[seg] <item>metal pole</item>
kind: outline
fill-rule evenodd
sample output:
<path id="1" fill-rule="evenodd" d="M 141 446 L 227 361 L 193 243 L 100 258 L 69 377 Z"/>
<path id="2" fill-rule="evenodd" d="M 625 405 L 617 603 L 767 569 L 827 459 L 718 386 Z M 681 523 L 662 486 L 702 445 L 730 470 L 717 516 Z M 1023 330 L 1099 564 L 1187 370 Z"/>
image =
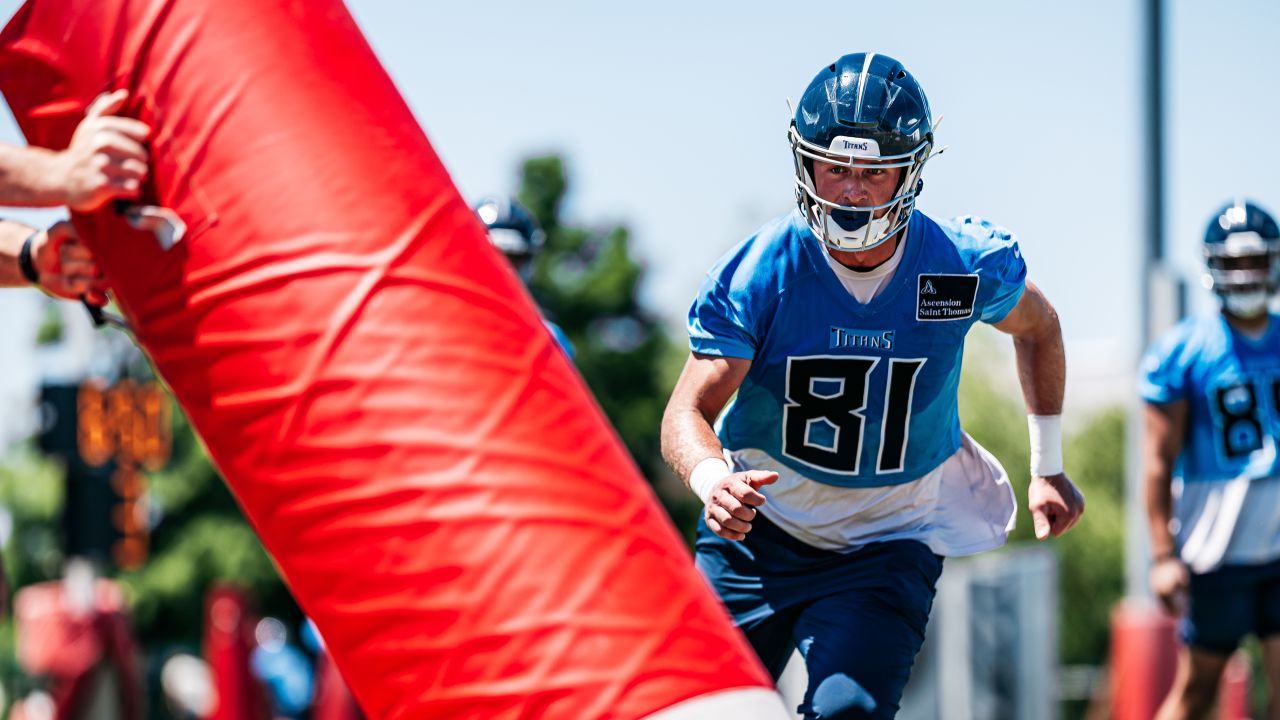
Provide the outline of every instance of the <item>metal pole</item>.
<path id="1" fill-rule="evenodd" d="M 1145 235 L 1142 243 L 1139 308 L 1140 316 L 1140 354 L 1171 320 L 1170 315 L 1178 313 L 1177 302 L 1170 302 L 1169 293 L 1177 291 L 1164 269 L 1164 209 L 1165 202 L 1164 139 L 1164 31 L 1163 0 L 1146 0 L 1143 4 L 1141 25 L 1144 45 L 1142 77 L 1144 102 L 1141 126 L 1144 138 L 1142 179 Z M 1148 596 L 1147 571 L 1149 560 L 1149 540 L 1144 499 L 1142 453 L 1143 417 L 1141 403 L 1132 395 L 1128 438 L 1126 513 L 1126 589 L 1129 596 Z"/>

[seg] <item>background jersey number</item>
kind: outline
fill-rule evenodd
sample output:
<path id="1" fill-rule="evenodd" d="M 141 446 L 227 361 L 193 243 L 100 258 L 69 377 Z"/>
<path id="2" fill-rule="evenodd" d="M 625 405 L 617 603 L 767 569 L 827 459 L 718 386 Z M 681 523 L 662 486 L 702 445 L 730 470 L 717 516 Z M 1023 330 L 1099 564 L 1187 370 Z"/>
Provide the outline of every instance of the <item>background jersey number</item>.
<path id="1" fill-rule="evenodd" d="M 874 357 L 848 356 L 788 357 L 785 395 L 787 403 L 783 412 L 783 454 L 817 468 L 840 474 L 859 474 L 865 424 L 865 416 L 871 372 L 882 359 Z M 912 394 L 918 374 L 926 359 L 890 359 L 876 469 L 877 473 L 899 472 L 903 467 L 907 444 Z M 834 428 L 834 442 L 829 446 L 810 442 L 810 428 L 814 422 L 825 422 Z M 823 381 L 836 387 L 830 392 L 819 392 L 814 381 Z"/>
<path id="2" fill-rule="evenodd" d="M 1241 459 L 1264 447 L 1264 441 L 1268 432 L 1262 407 L 1258 385 L 1251 381 L 1247 381 L 1215 388 L 1210 395 L 1218 415 L 1219 447 L 1226 458 L 1233 461 Z M 1271 404 L 1272 408 L 1280 408 L 1280 378 L 1270 378 Z"/>

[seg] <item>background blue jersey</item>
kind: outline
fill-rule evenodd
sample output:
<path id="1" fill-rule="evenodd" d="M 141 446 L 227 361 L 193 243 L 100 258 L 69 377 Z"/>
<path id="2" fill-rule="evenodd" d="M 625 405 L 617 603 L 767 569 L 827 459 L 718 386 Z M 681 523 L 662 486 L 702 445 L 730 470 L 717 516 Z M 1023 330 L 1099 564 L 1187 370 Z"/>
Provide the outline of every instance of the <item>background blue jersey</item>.
<path id="1" fill-rule="evenodd" d="M 1255 341 L 1232 330 L 1221 315 L 1185 319 L 1155 343 L 1144 358 L 1139 386 L 1141 396 L 1149 402 L 1161 404 L 1183 399 L 1188 401 L 1188 429 L 1176 472 L 1185 482 L 1220 481 L 1243 477 L 1254 479 L 1275 476 L 1280 470 L 1277 458 L 1277 438 L 1280 434 L 1280 320 L 1272 315 L 1266 334 Z"/>
<path id="2" fill-rule="evenodd" d="M 924 476 L 957 450 L 960 442 L 957 396 L 964 336 L 976 320 L 994 323 L 1004 318 L 1022 296 L 1026 266 L 1009 232 L 971 217 L 940 225 L 918 211 L 912 214 L 901 262 L 891 280 L 865 306 L 854 300 L 820 254 L 826 252 L 797 211 L 777 219 L 732 249 L 708 274 L 689 315 L 690 346 L 695 353 L 753 360 L 736 398 L 719 420 L 718 434 L 727 449 L 757 448 L 809 479 L 837 486 L 867 487 L 900 484 Z"/>

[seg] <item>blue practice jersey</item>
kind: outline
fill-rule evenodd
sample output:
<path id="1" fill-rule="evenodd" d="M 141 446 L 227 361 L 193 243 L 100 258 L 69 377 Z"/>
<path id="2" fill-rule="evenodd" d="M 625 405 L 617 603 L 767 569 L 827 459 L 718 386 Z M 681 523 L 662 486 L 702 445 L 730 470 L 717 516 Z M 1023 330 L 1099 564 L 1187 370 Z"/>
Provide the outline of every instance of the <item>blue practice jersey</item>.
<path id="1" fill-rule="evenodd" d="M 544 324 L 558 344 L 571 361 L 575 359 L 575 349 L 571 341 L 561 328 L 555 323 L 544 318 Z"/>
<path id="2" fill-rule="evenodd" d="M 939 224 L 917 211 L 911 216 L 901 263 L 890 281 L 865 305 L 854 300 L 821 255 L 826 252 L 797 210 L 770 223 L 731 250 L 711 269 L 689 313 L 690 348 L 700 354 L 750 359 L 753 363 L 733 402 L 722 415 L 717 430 L 726 449 L 756 448 L 811 480 L 844 487 L 888 486 L 911 481 L 934 469 L 959 448 L 961 435 L 956 403 L 964 336 L 975 321 L 998 322 L 1013 308 L 1023 293 L 1026 268 L 1014 238 L 1005 230 L 972 217 Z"/>
<path id="3" fill-rule="evenodd" d="M 1276 476 L 1280 471 L 1276 442 L 1280 434 L 1280 321 L 1272 315 L 1267 333 L 1256 341 L 1233 331 L 1221 315 L 1185 319 L 1154 344 L 1143 359 L 1139 393 L 1148 402 L 1162 404 L 1185 399 L 1188 404 L 1188 431 L 1175 473 L 1185 482 L 1220 481 L 1245 477 L 1252 480 Z"/>

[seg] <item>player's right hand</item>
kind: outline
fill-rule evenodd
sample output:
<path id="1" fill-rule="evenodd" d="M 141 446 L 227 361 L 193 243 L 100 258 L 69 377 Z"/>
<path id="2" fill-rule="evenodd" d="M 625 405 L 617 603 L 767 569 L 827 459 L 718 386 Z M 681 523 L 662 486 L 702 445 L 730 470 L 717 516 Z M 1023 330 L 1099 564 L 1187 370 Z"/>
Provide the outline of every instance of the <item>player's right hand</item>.
<path id="1" fill-rule="evenodd" d="M 1175 556 L 1169 556 L 1155 562 L 1150 571 L 1150 587 L 1168 613 L 1178 618 L 1186 613 L 1189 582 L 1189 571 L 1181 559 Z"/>
<path id="2" fill-rule="evenodd" d="M 756 515 L 756 508 L 765 503 L 765 497 L 758 491 L 760 487 L 774 483 L 779 477 L 776 472 L 751 470 L 729 474 L 716 484 L 704 509 L 704 518 L 710 530 L 720 537 L 731 540 L 743 540 L 751 529 L 751 523 Z"/>
<path id="3" fill-rule="evenodd" d="M 148 171 L 148 154 L 144 145 L 150 133 L 150 127 L 139 120 L 112 115 L 121 109 L 128 98 L 128 92 L 123 89 L 99 95 L 87 108 L 85 117 L 76 128 L 68 148 L 57 155 L 55 176 L 52 181 L 61 193 L 63 204 L 81 213 L 94 211 L 110 200 L 137 198 Z"/>

